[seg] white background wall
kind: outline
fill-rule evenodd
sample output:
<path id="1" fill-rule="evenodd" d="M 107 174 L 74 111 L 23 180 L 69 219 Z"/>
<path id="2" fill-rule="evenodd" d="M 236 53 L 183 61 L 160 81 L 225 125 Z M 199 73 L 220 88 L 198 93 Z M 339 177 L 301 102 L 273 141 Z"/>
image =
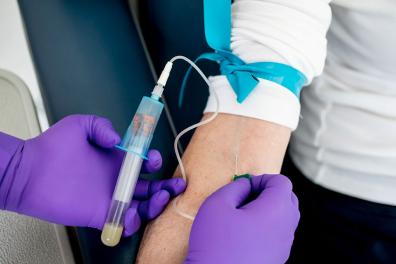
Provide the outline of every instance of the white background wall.
<path id="1" fill-rule="evenodd" d="M 17 0 L 0 0 L 0 68 L 12 72 L 17 75 L 26 83 L 30 90 L 35 104 L 38 115 L 41 128 L 43 130 L 48 129 L 48 124 L 43 105 L 38 84 L 29 50 L 24 31 L 21 16 L 19 10 Z"/>

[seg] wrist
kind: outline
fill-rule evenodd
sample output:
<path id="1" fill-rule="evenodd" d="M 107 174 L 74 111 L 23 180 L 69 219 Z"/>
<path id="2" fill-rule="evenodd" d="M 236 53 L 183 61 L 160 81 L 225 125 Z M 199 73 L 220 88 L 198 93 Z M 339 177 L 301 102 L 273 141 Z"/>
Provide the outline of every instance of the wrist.
<path id="1" fill-rule="evenodd" d="M 22 156 L 22 152 L 24 144 L 24 141 L 15 137 L 0 132 L 0 210 L 8 209 L 7 203 L 11 195 L 11 188 L 13 184 L 18 171 L 18 170 Z"/>

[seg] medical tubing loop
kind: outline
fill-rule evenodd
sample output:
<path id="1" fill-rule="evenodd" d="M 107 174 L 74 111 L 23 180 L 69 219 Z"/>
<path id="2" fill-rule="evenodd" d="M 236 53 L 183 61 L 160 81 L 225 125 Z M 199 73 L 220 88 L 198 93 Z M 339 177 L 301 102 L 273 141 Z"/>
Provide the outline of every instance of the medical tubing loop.
<path id="1" fill-rule="evenodd" d="M 178 146 L 178 142 L 182 136 L 189 132 L 190 131 L 198 127 L 209 123 L 214 120 L 217 116 L 219 112 L 219 99 L 217 94 L 212 87 L 211 88 L 210 82 L 208 79 L 199 67 L 192 61 L 186 57 L 184 56 L 179 55 L 174 57 L 169 61 L 169 62 L 173 63 L 174 61 L 179 60 L 183 60 L 190 64 L 199 74 L 203 79 L 206 83 L 208 85 L 209 89 L 214 96 L 215 97 L 216 105 L 215 112 L 208 118 L 188 127 L 182 130 L 176 137 L 174 143 L 174 150 L 179 164 L 180 170 L 183 178 L 187 183 L 187 179 L 185 169 L 179 152 L 177 146 Z"/>
<path id="2" fill-rule="evenodd" d="M 177 60 L 183 60 L 192 66 L 206 83 L 210 91 L 214 96 L 216 102 L 216 106 L 215 111 L 210 117 L 188 127 L 184 129 L 175 137 L 174 144 L 174 150 L 179 166 L 181 174 L 183 179 L 187 182 L 187 178 L 185 168 L 182 161 L 180 153 L 178 148 L 178 144 L 181 137 L 190 131 L 196 128 L 207 124 L 213 121 L 217 116 L 219 112 L 219 99 L 217 94 L 211 85 L 209 80 L 199 67 L 191 60 L 186 57 L 181 55 L 177 55 L 167 62 L 172 64 Z M 183 217 L 193 221 L 195 217 L 181 210 L 177 207 L 177 203 L 179 196 L 173 200 L 173 207 L 176 213 Z"/>

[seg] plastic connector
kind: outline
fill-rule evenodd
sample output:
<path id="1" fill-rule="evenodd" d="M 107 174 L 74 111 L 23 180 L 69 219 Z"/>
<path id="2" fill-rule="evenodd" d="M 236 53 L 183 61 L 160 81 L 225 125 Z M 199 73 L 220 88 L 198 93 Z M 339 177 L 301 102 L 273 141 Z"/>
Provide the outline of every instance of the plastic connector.
<path id="1" fill-rule="evenodd" d="M 249 174 L 243 174 L 241 175 L 234 175 L 233 180 L 234 181 L 235 181 L 241 178 L 245 178 L 249 180 L 251 179 L 251 175 Z"/>
<path id="2" fill-rule="evenodd" d="M 157 82 L 158 85 L 161 86 L 165 86 L 169 77 L 170 73 L 172 69 L 173 63 L 171 62 L 167 62 Z"/>
<path id="3" fill-rule="evenodd" d="M 164 88 L 161 84 L 157 84 L 154 88 L 152 92 L 151 93 L 151 98 L 158 100 L 159 100 L 159 97 L 160 99 L 164 90 Z"/>

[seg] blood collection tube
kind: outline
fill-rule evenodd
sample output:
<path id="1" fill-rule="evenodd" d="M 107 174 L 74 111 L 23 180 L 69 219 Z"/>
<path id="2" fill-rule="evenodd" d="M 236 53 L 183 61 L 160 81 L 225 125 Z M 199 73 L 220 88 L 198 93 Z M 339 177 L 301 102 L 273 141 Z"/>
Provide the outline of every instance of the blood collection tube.
<path id="1" fill-rule="evenodd" d="M 154 131 L 163 109 L 163 104 L 159 101 L 159 97 L 154 95 L 151 97 L 143 97 L 129 127 L 121 143 L 118 147 L 126 152 L 118 178 L 103 230 L 101 235 L 101 239 L 104 244 L 108 246 L 116 246 L 119 242 L 123 232 L 125 213 L 129 208 L 140 172 L 143 160 L 146 154 L 153 136 Z"/>

